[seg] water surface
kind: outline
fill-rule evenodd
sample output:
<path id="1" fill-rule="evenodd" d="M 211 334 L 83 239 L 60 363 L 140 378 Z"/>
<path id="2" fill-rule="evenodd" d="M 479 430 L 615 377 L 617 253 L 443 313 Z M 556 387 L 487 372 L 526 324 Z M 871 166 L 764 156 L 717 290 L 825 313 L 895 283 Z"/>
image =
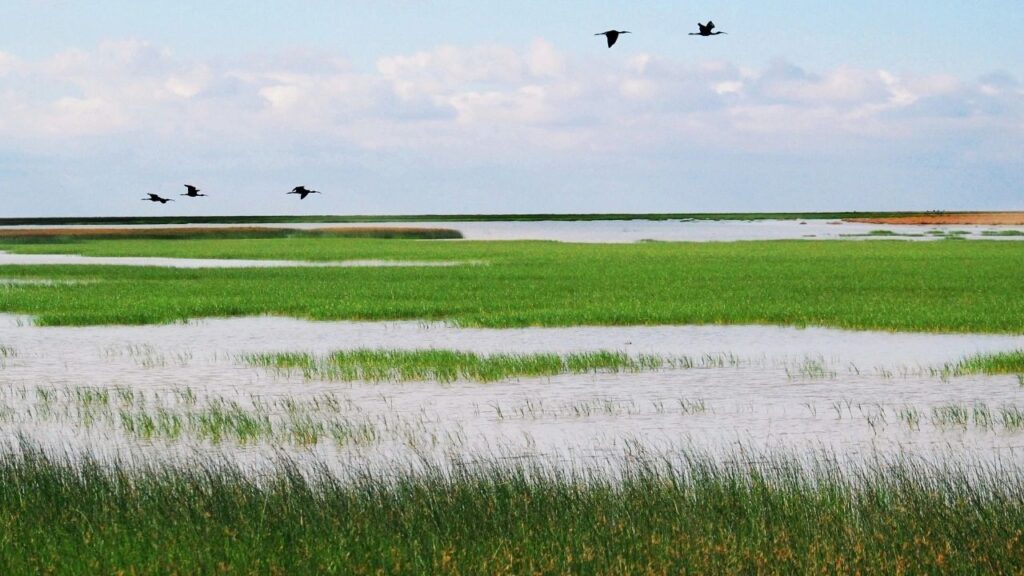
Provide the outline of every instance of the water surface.
<path id="1" fill-rule="evenodd" d="M 1024 336 L 907 334 L 754 326 L 608 327 L 504 329 L 459 328 L 435 323 L 311 322 L 273 317 L 203 320 L 173 325 L 129 327 L 35 327 L 27 318 L 0 316 L 0 424 L 7 440 L 21 435 L 70 452 L 89 450 L 142 459 L 210 452 L 248 461 L 285 453 L 299 458 L 316 457 L 343 467 L 354 462 L 387 465 L 444 458 L 541 457 L 576 463 L 619 461 L 639 451 L 669 456 L 694 448 L 725 454 L 741 451 L 827 451 L 852 459 L 907 453 L 927 457 L 959 457 L 1024 463 L 1024 426 L 1007 425 L 1004 414 L 1024 411 L 1024 388 L 1015 376 L 946 376 L 935 370 L 968 354 L 1024 348 Z M 364 347 L 454 349 L 481 352 L 568 352 L 604 349 L 692 358 L 695 368 L 638 373 L 568 375 L 549 378 L 524 378 L 485 384 L 472 382 L 348 383 L 308 380 L 301 374 L 251 368 L 240 357 L 246 353 L 291 351 L 317 353 Z M 143 437 L 127 431 L 125 422 L 135 417 L 197 419 L 228 406 L 268 419 L 275 432 L 246 442 L 189 432 Z M 323 425 L 315 442 L 302 441 L 302 427 Z M 98 409 L 91 399 L 97 390 L 108 390 L 110 398 Z"/>
<path id="2" fill-rule="evenodd" d="M 1024 226 L 927 226 L 854 223 L 835 220 L 788 220 L 718 221 L 706 220 L 666 221 L 633 220 L 629 221 L 532 221 L 462 222 L 375 222 L 374 226 L 404 228 L 442 227 L 458 229 L 467 240 L 547 240 L 567 242 L 606 243 L 631 243 L 641 241 L 685 241 L 700 242 L 756 240 L 818 239 L 837 240 L 894 239 L 909 240 L 937 240 L 952 232 L 965 232 L 964 237 L 972 239 L 1021 240 L 1024 236 L 982 236 L 983 232 L 998 229 L 1024 232 Z M 257 224 L 262 227 L 306 229 L 329 228 L 360 228 L 368 225 L 357 223 L 345 224 L 295 223 L 283 224 Z M 189 225 L 173 225 L 73 226 L 81 228 L 233 227 L 237 224 L 201 224 Z M 872 232 L 881 230 L 900 236 L 869 236 Z"/>

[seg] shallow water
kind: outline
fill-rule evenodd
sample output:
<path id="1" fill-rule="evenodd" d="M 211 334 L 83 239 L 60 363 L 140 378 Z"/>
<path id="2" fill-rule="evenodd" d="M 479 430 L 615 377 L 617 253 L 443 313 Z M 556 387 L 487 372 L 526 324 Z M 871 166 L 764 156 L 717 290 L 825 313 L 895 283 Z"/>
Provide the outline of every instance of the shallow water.
<path id="1" fill-rule="evenodd" d="M 133 327 L 36 327 L 26 318 L 0 316 L 0 429 L 8 440 L 21 435 L 73 453 L 85 450 L 146 460 L 203 451 L 254 462 L 283 452 L 301 459 L 312 455 L 339 466 L 355 462 L 383 465 L 448 458 L 539 457 L 574 463 L 605 463 L 640 453 L 667 455 L 694 448 L 725 454 L 738 450 L 803 452 L 826 450 L 849 460 L 901 453 L 1024 463 L 1024 424 L 1005 419 L 1024 410 L 1024 389 L 1015 377 L 945 377 L 933 370 L 973 353 L 1024 348 L 1024 336 L 902 334 L 755 326 L 609 327 L 505 329 L 473 329 L 421 323 L 312 322 L 272 317 L 192 321 L 186 324 Z M 604 349 L 692 358 L 696 368 L 639 373 L 567 375 L 549 378 L 525 378 L 493 383 L 344 383 L 306 380 L 302 375 L 251 368 L 239 356 L 247 353 L 292 351 L 318 353 L 359 347 L 446 348 L 480 352 L 567 352 Z M 197 421 L 225 405 L 265 418 L 274 431 L 244 442 L 193 432 L 145 436 L 126 431 L 126 419 L 164 414 Z M 314 443 L 301 433 L 313 423 L 323 425 Z M 100 407 L 91 398 L 101 389 L 111 394 Z"/>
<path id="2" fill-rule="evenodd" d="M 605 243 L 629 243 L 647 240 L 708 242 L 717 241 L 808 239 L 874 239 L 937 240 L 943 236 L 928 234 L 933 231 L 949 232 L 964 231 L 969 239 L 1022 240 L 1024 236 L 983 236 L 982 232 L 992 230 L 1015 230 L 1024 232 L 1024 226 L 938 226 L 892 225 L 853 223 L 831 220 L 683 221 L 661 221 L 634 220 L 630 221 L 584 221 L 490 222 L 393 222 L 372 223 L 373 226 L 405 228 L 441 227 L 458 229 L 468 240 L 548 240 L 568 242 Z M 366 223 L 338 224 L 300 223 L 296 224 L 258 224 L 262 227 L 307 229 L 325 228 L 366 227 Z M 238 224 L 206 224 L 186 225 L 177 224 L 160 226 L 72 226 L 78 228 L 231 227 Z M 905 236 L 885 237 L 866 236 L 875 230 L 884 230 Z M 15 228 L 40 228 L 28 226 Z"/>
<path id="3" fill-rule="evenodd" d="M 356 260 L 328 262 L 278 260 L 202 259 L 151 257 L 98 257 L 74 255 L 48 254 L 13 254 L 0 251 L 0 266 L 7 265 L 101 265 L 155 267 L 165 267 L 189 269 L 208 268 L 269 268 L 292 267 L 448 267 L 464 265 L 479 264 L 479 262 L 439 261 Z"/>

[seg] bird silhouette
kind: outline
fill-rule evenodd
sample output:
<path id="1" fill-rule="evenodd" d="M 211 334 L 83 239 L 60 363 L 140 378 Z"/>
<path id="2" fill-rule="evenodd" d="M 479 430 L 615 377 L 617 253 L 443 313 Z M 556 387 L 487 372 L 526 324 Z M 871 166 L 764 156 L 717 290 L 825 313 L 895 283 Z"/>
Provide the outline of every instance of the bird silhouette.
<path id="1" fill-rule="evenodd" d="M 153 193 L 149 193 L 147 198 L 143 198 L 142 200 L 145 201 L 158 202 L 162 204 L 166 204 L 167 202 L 174 201 L 171 199 L 163 198 L 158 195 Z"/>
<path id="2" fill-rule="evenodd" d="M 207 196 L 206 194 L 201 194 L 199 189 L 194 186 L 186 184 L 187 192 L 185 194 L 181 194 L 182 196 L 186 196 L 194 198 L 196 197 Z"/>
<path id="3" fill-rule="evenodd" d="M 715 28 L 715 24 L 709 20 L 707 24 L 702 24 L 698 22 L 699 32 L 695 33 L 691 33 L 688 35 L 708 36 L 724 34 L 728 33 L 720 31 L 714 32 L 713 31 Z"/>
<path id="4" fill-rule="evenodd" d="M 620 34 L 628 34 L 632 32 L 626 31 L 622 31 L 610 30 L 605 32 L 599 33 L 594 34 L 597 35 L 602 35 L 606 36 L 608 47 L 611 48 L 616 42 Z"/>
<path id="5" fill-rule="evenodd" d="M 291 191 L 286 194 L 296 194 L 300 195 L 300 200 L 305 199 L 308 195 L 316 193 L 320 193 L 319 191 L 311 190 L 306 189 L 305 186 L 297 186 Z"/>

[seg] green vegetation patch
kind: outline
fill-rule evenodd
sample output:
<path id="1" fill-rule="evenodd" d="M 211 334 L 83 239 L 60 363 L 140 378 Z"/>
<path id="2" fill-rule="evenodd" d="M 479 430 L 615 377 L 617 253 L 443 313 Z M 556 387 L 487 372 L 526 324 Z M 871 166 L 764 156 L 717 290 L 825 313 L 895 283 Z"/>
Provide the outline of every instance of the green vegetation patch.
<path id="1" fill-rule="evenodd" d="M 562 355 L 551 353 L 517 354 L 507 353 L 485 354 L 439 349 L 417 350 L 403 350 L 357 349 L 348 351 L 338 351 L 325 356 L 318 356 L 302 353 L 253 354 L 243 358 L 249 365 L 283 371 L 300 370 L 306 378 L 348 381 L 394 382 L 423 381 L 452 382 L 458 380 L 490 382 L 517 377 L 541 377 L 598 372 L 636 372 L 658 369 L 673 363 L 659 356 L 649 355 L 631 356 L 623 352 L 603 351 L 585 352 Z"/>
<path id="2" fill-rule="evenodd" d="M 108 266 L 0 266 L 0 277 L 14 279 L 49 279 L 53 286 L 12 285 L 0 290 L 0 311 L 34 315 L 42 325 L 134 324 L 164 323 L 193 318 L 273 314 L 321 320 L 427 320 L 488 327 L 691 324 L 765 324 L 915 331 L 1024 333 L 1024 250 L 1021 245 L 1001 241 L 917 242 L 768 241 L 720 243 L 575 244 L 551 242 L 445 242 L 335 238 L 279 238 L 271 239 L 95 240 L 50 245 L 4 245 L 0 248 L 23 253 L 70 253 L 91 256 L 134 256 L 332 261 L 350 260 L 485 261 L 489 265 L 439 268 L 355 268 L 181 269 Z"/>
<path id="3" fill-rule="evenodd" d="M 1019 350 L 1007 352 L 984 354 L 980 354 L 968 357 L 955 364 L 947 366 L 947 372 L 957 375 L 974 374 L 988 374 L 992 375 L 1011 374 L 1024 374 L 1024 351 Z"/>
<path id="4" fill-rule="evenodd" d="M 1020 230 L 985 230 L 981 232 L 981 236 L 998 237 L 1015 237 L 1024 236 L 1024 231 Z"/>
<path id="5" fill-rule="evenodd" d="M 926 234 L 918 233 L 898 233 L 894 231 L 881 229 L 877 229 L 864 233 L 840 234 L 839 237 L 878 237 L 889 238 L 912 237 L 924 237 Z"/>
<path id="6" fill-rule="evenodd" d="M 326 472 L 303 473 L 288 463 L 255 479 L 231 465 L 196 457 L 187 467 L 112 468 L 87 458 L 71 464 L 31 450 L 0 455 L 0 572 L 5 574 L 226 573 L 337 574 L 609 574 L 840 573 L 895 574 L 904 572 L 1013 574 L 1024 570 L 1024 486 L 1018 474 L 985 467 L 977 472 L 897 462 L 847 474 L 827 462 L 810 471 L 780 458 L 720 464 L 698 454 L 687 456 L 687 468 L 678 470 L 642 458 L 620 479 L 560 472 L 528 464 L 461 464 L 445 470 L 364 472 L 342 481 Z"/>

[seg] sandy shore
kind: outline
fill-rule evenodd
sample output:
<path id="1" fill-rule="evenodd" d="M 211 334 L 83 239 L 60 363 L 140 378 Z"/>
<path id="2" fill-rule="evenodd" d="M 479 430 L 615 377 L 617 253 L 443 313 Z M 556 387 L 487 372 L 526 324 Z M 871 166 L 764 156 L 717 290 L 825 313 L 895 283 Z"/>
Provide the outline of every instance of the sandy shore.
<path id="1" fill-rule="evenodd" d="M 989 213 L 956 213 L 926 214 L 894 217 L 874 218 L 854 218 L 845 220 L 851 222 L 883 224 L 926 225 L 1024 225 L 1024 212 L 993 212 Z"/>

